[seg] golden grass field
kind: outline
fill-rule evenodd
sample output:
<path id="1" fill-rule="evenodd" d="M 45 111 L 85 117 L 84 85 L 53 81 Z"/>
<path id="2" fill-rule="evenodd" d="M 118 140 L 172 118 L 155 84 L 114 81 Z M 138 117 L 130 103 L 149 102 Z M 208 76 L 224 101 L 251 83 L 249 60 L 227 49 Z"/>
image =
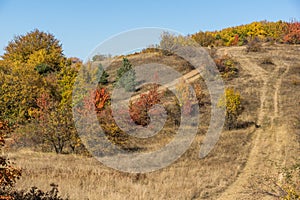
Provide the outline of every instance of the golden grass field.
<path id="1" fill-rule="evenodd" d="M 200 110 L 204 116 L 195 139 L 188 151 L 174 163 L 163 169 L 153 172 L 142 174 L 133 174 L 116 171 L 105 166 L 94 158 L 71 154 L 59 155 L 34 151 L 30 148 L 16 149 L 8 151 L 9 158 L 23 169 L 21 180 L 17 180 L 16 189 L 26 189 L 35 186 L 44 190 L 49 190 L 51 182 L 59 185 L 59 191 L 62 196 L 77 200 L 122 199 L 238 199 L 271 199 L 275 198 L 260 191 L 269 189 L 257 181 L 263 176 L 274 176 L 279 178 L 279 169 L 275 166 L 286 167 L 300 162 L 300 108 L 300 45 L 288 45 L 264 44 L 262 52 L 245 52 L 245 47 L 225 47 L 217 49 L 217 54 L 227 54 L 233 57 L 239 64 L 239 77 L 224 81 L 227 87 L 233 87 L 240 91 L 244 106 L 244 110 L 239 121 L 248 122 L 254 122 L 260 125 L 259 129 L 253 125 L 244 128 L 222 132 L 220 139 L 212 151 L 203 159 L 199 159 L 198 155 L 208 124 L 209 104 L 204 104 Z M 186 73 L 190 70 L 188 64 L 181 60 L 172 56 L 164 58 L 154 54 L 148 61 L 160 61 Z M 129 58 L 135 66 L 139 63 L 138 55 L 134 55 Z M 265 58 L 270 58 L 274 64 L 262 64 Z M 156 142 L 158 146 L 165 141 L 157 139 L 150 142 Z M 206 90 L 204 90 L 206 101 L 209 97 Z"/>

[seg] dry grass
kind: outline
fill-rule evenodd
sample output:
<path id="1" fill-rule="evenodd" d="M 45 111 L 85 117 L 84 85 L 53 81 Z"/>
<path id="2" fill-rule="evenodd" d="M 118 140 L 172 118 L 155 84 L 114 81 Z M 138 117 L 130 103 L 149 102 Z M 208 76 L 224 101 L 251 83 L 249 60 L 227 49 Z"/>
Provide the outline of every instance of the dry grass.
<path id="1" fill-rule="evenodd" d="M 238 78 L 226 81 L 226 86 L 235 88 L 240 91 L 243 99 L 244 111 L 240 118 L 241 122 L 262 122 L 262 128 L 256 129 L 253 125 L 247 128 L 222 133 L 220 140 L 210 154 L 205 159 L 199 159 L 198 154 L 208 123 L 210 106 L 208 92 L 204 90 L 203 106 L 199 110 L 204 117 L 198 133 L 194 141 L 188 151 L 174 163 L 166 168 L 154 172 L 143 174 L 132 174 L 120 172 L 106 167 L 95 159 L 76 155 L 58 155 L 50 153 L 40 153 L 29 150 L 22 150 L 8 153 L 11 159 L 23 168 L 23 174 L 16 186 L 19 190 L 36 186 L 47 191 L 51 182 L 58 184 L 62 196 L 68 196 L 72 199 L 210 199 L 216 199 L 228 190 L 239 177 L 252 178 L 246 176 L 243 170 L 249 163 L 251 159 L 253 166 L 258 166 L 260 171 L 255 174 L 255 168 L 250 172 L 258 176 L 261 171 L 276 173 L 276 169 L 265 162 L 279 162 L 280 165 L 287 166 L 292 163 L 299 162 L 300 142 L 299 92 L 300 86 L 299 82 L 300 72 L 299 46 L 275 45 L 271 46 L 263 46 L 263 51 L 246 53 L 244 47 L 232 47 L 219 49 L 217 53 L 222 54 L 230 52 L 233 57 L 239 58 L 240 67 Z M 172 56 L 163 57 L 159 55 L 143 55 L 142 62 L 162 62 L 167 65 L 172 65 L 179 70 L 185 69 L 184 73 L 191 71 L 190 66 L 179 58 Z M 163 142 L 163 136 L 152 141 L 153 150 L 159 148 Z M 271 58 L 275 65 L 261 64 L 260 62 L 265 58 Z M 130 60 L 135 66 L 141 62 L 135 54 Z M 112 73 L 121 63 L 121 58 L 112 65 Z M 284 149 L 278 144 L 289 143 Z M 277 95 L 272 96 L 275 89 L 279 89 Z M 259 199 L 263 197 L 258 195 L 249 197 Z M 253 149 L 262 151 L 257 155 Z M 266 146 L 258 147 L 254 144 L 262 144 Z M 200 80 L 200 84 L 205 88 L 204 82 Z M 285 66 L 289 66 L 289 71 L 285 71 Z M 278 145 L 270 144 L 276 140 Z M 265 88 L 265 94 L 262 94 L 262 88 Z M 270 142 L 268 143 L 268 134 L 270 134 Z M 276 84 L 281 76 L 280 84 Z M 257 139 L 263 134 L 261 141 Z M 237 199 L 233 197 L 223 199 Z M 263 162 L 254 163 L 258 160 Z M 268 74 L 277 75 L 273 77 Z M 285 134 L 274 134 L 280 132 Z M 270 80 L 265 83 L 265 79 Z M 268 110 L 273 112 L 268 114 Z"/>
<path id="2" fill-rule="evenodd" d="M 198 157 L 200 142 L 204 136 L 198 135 L 190 150 L 186 152 L 183 156 L 170 166 L 161 170 L 145 174 L 132 174 L 120 172 L 106 167 L 93 158 L 89 158 L 76 155 L 57 155 L 53 153 L 40 153 L 27 150 L 9 154 L 9 157 L 19 166 L 23 167 L 23 174 L 21 179 L 17 184 L 17 189 L 25 189 L 35 185 L 42 189 L 47 190 L 52 182 L 58 184 L 60 192 L 64 196 L 68 195 L 72 199 L 187 199 L 200 198 L 215 199 L 226 187 L 232 183 L 243 168 L 251 145 L 250 141 L 252 128 L 242 131 L 224 132 L 218 144 L 208 157 L 200 160 Z"/>

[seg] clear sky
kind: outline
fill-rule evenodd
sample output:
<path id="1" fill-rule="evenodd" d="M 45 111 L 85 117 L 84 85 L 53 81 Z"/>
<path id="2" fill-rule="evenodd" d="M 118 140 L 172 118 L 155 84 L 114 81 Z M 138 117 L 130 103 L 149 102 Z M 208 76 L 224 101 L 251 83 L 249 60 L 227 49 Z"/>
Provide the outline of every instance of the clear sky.
<path id="1" fill-rule="evenodd" d="M 4 53 L 3 49 L 8 43 L 16 35 L 24 34 L 36 28 L 54 34 L 56 38 L 60 40 L 63 45 L 64 52 L 67 57 L 74 56 L 83 59 L 101 42 L 111 36 L 127 30 L 143 27 L 156 27 L 167 28 L 175 30 L 185 34 L 191 34 L 201 30 L 218 30 L 226 27 L 239 25 L 261 20 L 276 21 L 280 20 L 289 21 L 292 19 L 300 20 L 300 1 L 296 0 L 253 0 L 249 1 L 233 0 L 216 0 L 212 1 L 190 0 L 110 0 L 30 0 L 0 0 L 0 17 L 1 21 L 0 36 L 0 55 Z"/>

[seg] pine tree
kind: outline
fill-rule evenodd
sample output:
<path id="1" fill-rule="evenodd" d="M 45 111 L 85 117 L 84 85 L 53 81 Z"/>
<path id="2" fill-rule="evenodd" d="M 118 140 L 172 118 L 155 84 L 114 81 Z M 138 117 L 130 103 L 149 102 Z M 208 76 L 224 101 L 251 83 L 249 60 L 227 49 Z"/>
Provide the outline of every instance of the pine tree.
<path id="1" fill-rule="evenodd" d="M 135 72 L 132 67 L 132 65 L 128 59 L 127 58 L 123 58 L 123 60 L 122 67 L 118 69 L 117 74 L 117 86 L 122 87 L 128 92 L 130 92 L 135 91 L 136 81 L 135 83 L 136 76 Z"/>
<path id="2" fill-rule="evenodd" d="M 107 84 L 108 82 L 108 80 L 109 74 L 104 70 L 102 65 L 100 63 L 98 66 L 99 74 L 101 74 L 101 75 L 100 79 L 98 83 L 101 84 Z"/>

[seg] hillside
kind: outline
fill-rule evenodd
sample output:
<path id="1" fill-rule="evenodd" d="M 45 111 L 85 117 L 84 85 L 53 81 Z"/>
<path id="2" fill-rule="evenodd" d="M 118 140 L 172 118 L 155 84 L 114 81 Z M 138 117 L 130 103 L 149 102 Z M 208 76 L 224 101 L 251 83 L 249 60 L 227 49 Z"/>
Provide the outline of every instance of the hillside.
<path id="1" fill-rule="evenodd" d="M 251 190 L 250 184 L 253 179 L 260 177 L 273 175 L 278 176 L 279 182 L 282 176 L 278 171 L 275 166 L 285 167 L 295 162 L 299 162 L 299 125 L 299 99 L 300 95 L 299 90 L 299 60 L 298 56 L 299 46 L 296 46 L 288 48 L 283 45 L 276 46 L 264 46 L 265 52 L 248 55 L 243 55 L 240 48 L 228 48 L 220 49 L 219 51 L 230 54 L 241 63 L 242 70 L 248 75 L 250 75 L 248 81 L 258 85 L 256 86 L 243 88 L 244 93 L 248 93 L 256 87 L 258 92 L 259 104 L 257 108 L 256 115 L 257 121 L 261 126 L 254 134 L 251 151 L 247 160 L 245 168 L 236 181 L 222 194 L 220 199 L 261 199 L 266 196 L 255 195 L 255 196 L 250 195 L 243 191 Z M 264 194 L 273 193 L 267 190 L 264 185 L 257 184 L 260 188 L 256 189 Z M 262 61 L 267 58 L 271 59 L 273 64 L 264 65 Z"/>
<path id="2" fill-rule="evenodd" d="M 59 185 L 59 190 L 63 196 L 69 195 L 70 199 L 274 199 L 280 192 L 276 185 L 284 182 L 284 174 L 281 169 L 290 167 L 294 164 L 299 163 L 300 145 L 300 100 L 300 45 L 293 45 L 264 43 L 262 49 L 257 52 L 246 52 L 246 46 L 215 47 L 217 56 L 228 55 L 238 63 L 238 76 L 225 80 L 226 87 L 232 87 L 239 91 L 242 98 L 243 112 L 239 117 L 240 127 L 232 130 L 224 130 L 217 144 L 205 159 L 199 159 L 198 153 L 208 127 L 210 112 L 210 104 L 209 95 L 204 82 L 201 78 L 193 76 L 193 68 L 190 64 L 174 55 L 167 56 L 153 53 L 132 55 L 127 57 L 134 66 L 141 63 L 156 62 L 168 65 L 182 72 L 191 82 L 200 84 L 203 91 L 202 103 L 200 109 L 202 120 L 196 137 L 188 151 L 173 164 L 163 169 L 154 172 L 143 174 L 133 174 L 121 172 L 108 168 L 93 158 L 71 154 L 67 155 L 56 155 L 52 153 L 43 153 L 25 149 L 9 152 L 9 156 L 15 163 L 23 168 L 23 175 L 16 185 L 17 189 L 25 189 L 34 185 L 45 190 L 49 189 L 49 184 L 53 182 Z M 168 143 L 174 137 L 168 130 L 177 126 L 170 120 L 167 127 L 161 133 L 147 141 L 134 141 L 134 146 L 139 145 L 144 147 L 148 150 L 155 150 Z M 123 60 L 119 59 L 107 70 L 111 75 L 108 82 L 112 83 L 112 77 L 116 77 L 116 70 Z"/>

